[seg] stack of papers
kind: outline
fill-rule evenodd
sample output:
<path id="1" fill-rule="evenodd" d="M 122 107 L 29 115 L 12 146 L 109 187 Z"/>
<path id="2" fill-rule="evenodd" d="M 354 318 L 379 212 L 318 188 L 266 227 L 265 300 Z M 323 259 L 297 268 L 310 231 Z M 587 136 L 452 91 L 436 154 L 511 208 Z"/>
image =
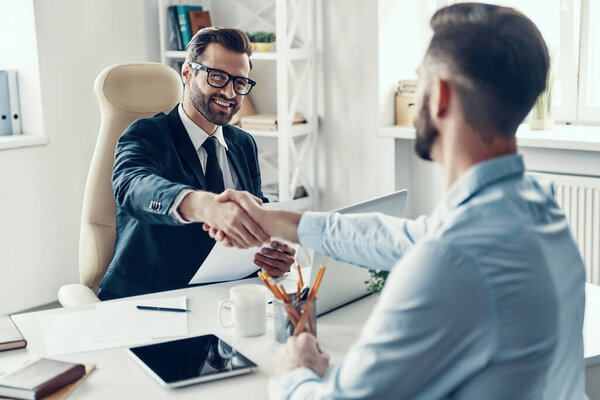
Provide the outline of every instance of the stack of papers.
<path id="1" fill-rule="evenodd" d="M 169 298 L 122 301 L 102 303 L 97 303 L 96 308 L 92 310 L 62 313 L 42 316 L 39 320 L 40 327 L 46 346 L 47 354 L 51 356 L 120 347 L 126 347 L 150 343 L 159 338 L 186 336 L 188 332 L 187 313 L 137 310 L 136 305 L 178 308 L 187 308 L 187 301 L 185 296 L 180 296 Z"/>

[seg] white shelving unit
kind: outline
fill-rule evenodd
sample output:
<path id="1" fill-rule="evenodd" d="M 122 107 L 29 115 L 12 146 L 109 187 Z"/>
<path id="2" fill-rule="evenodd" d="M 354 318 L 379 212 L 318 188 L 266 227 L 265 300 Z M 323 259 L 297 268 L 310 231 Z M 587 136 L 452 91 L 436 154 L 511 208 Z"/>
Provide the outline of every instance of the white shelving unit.
<path id="1" fill-rule="evenodd" d="M 259 110 L 259 112 L 277 112 L 278 131 L 268 131 L 248 130 L 255 138 L 268 138 L 276 141 L 273 151 L 259 154 L 261 166 L 265 165 L 277 171 L 278 201 L 292 201 L 296 188 L 303 186 L 308 196 L 294 200 L 294 208 L 299 209 L 317 208 L 318 195 L 316 187 L 316 140 L 318 132 L 316 73 L 316 9 L 316 0 L 267 0 L 260 2 L 258 7 L 252 8 L 246 0 L 159 0 L 159 19 L 161 54 L 162 62 L 169 65 L 185 59 L 185 51 L 179 51 L 168 48 L 168 30 L 170 26 L 167 15 L 167 6 L 180 4 L 199 5 L 210 11 L 213 24 L 220 26 L 230 26 L 252 31 L 259 30 L 275 31 L 277 39 L 274 52 L 255 52 L 252 57 L 255 71 L 260 69 L 264 63 L 275 63 L 275 93 L 261 93 L 262 96 L 274 96 L 276 100 L 276 110 Z M 218 16 L 229 14 L 234 7 L 239 13 L 235 22 L 217 20 Z M 303 124 L 291 125 L 295 112 L 302 112 L 307 122 Z M 260 89 L 260 83 L 252 93 Z"/>

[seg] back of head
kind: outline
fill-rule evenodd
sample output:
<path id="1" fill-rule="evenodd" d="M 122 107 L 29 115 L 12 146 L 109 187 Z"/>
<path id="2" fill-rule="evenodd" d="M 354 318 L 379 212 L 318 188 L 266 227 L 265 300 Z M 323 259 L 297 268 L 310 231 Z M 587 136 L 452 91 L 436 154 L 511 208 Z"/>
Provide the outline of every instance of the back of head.
<path id="1" fill-rule="evenodd" d="M 439 75 L 450 80 L 456 88 L 462 111 L 468 124 L 474 129 L 485 135 L 498 134 L 512 135 L 530 110 L 539 94 L 544 90 L 549 66 L 549 59 L 547 47 L 539 31 L 530 19 L 514 9 L 486 4 L 465 3 L 454 5 L 441 9 L 432 17 L 431 24 L 434 34 L 426 53 L 424 63 L 426 76 Z"/>

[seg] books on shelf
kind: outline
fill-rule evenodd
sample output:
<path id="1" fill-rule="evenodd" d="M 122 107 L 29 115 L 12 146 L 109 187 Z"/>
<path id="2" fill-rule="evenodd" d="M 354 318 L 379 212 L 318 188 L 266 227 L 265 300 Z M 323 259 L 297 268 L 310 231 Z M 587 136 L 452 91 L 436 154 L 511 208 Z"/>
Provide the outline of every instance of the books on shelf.
<path id="1" fill-rule="evenodd" d="M 5 397 L 21 399 L 31 399 L 33 400 L 41 398 L 57 391 L 63 387 L 83 377 L 86 373 L 84 365 L 68 362 L 41 358 L 20 368 L 0 377 L 0 397 Z"/>
<path id="2" fill-rule="evenodd" d="M 177 6 L 174 5 L 167 7 L 167 14 L 169 26 L 168 33 L 168 48 L 170 49 L 182 51 L 183 50 L 183 46 L 180 33 Z"/>
<path id="3" fill-rule="evenodd" d="M 191 33 L 192 37 L 201 29 L 212 26 L 210 15 L 209 11 L 196 11 L 192 10 L 188 12 L 190 24 Z"/>
<path id="4" fill-rule="evenodd" d="M 259 114 L 244 116 L 240 119 L 240 124 L 242 129 L 255 130 L 265 130 L 274 131 L 278 129 L 277 117 L 277 113 L 262 113 L 264 114 Z M 296 113 L 293 120 L 292 124 L 296 125 L 297 124 L 306 123 L 304 116 L 300 113 Z"/>
<path id="5" fill-rule="evenodd" d="M 192 37 L 192 31 L 190 23 L 189 14 L 190 11 L 202 11 L 202 6 L 178 5 L 177 8 L 179 27 L 181 37 L 182 45 L 183 46 L 181 50 L 185 49 Z"/>
<path id="6" fill-rule="evenodd" d="M 0 351 L 15 349 L 26 347 L 27 343 L 26 341 L 14 323 L 9 315 L 0 316 Z"/>

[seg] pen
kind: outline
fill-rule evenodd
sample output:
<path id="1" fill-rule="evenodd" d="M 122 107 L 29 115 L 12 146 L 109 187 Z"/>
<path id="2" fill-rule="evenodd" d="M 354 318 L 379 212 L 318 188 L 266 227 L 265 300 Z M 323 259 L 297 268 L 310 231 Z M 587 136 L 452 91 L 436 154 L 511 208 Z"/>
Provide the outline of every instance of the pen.
<path id="1" fill-rule="evenodd" d="M 192 310 L 177 308 L 161 307 L 137 305 L 137 309 L 142 310 L 160 311 L 175 312 L 189 312 Z"/>

